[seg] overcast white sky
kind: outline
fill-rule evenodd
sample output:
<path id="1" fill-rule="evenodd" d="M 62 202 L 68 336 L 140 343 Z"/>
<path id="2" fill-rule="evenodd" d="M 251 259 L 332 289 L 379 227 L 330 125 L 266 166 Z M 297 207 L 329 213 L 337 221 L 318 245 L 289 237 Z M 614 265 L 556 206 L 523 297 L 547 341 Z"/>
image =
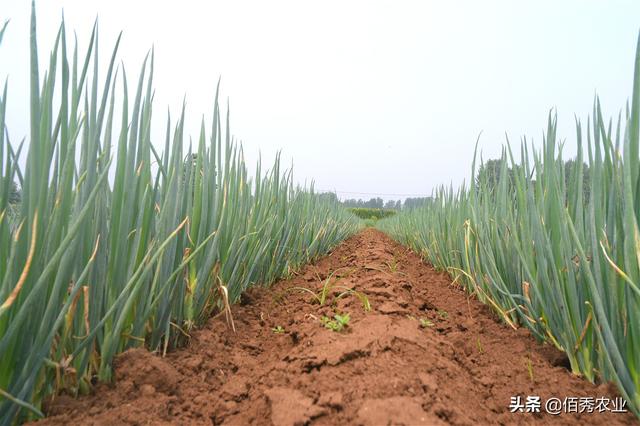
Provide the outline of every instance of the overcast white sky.
<path id="1" fill-rule="evenodd" d="M 640 25 L 640 2 L 634 0 L 472 1 L 241 1 L 37 0 L 39 52 L 44 61 L 54 39 L 63 8 L 68 28 L 77 31 L 82 47 L 87 43 L 94 18 L 99 16 L 101 53 L 105 60 L 120 30 L 124 31 L 120 54 L 130 76 L 135 75 L 148 48 L 155 45 L 155 126 L 163 131 L 166 107 L 177 113 L 186 94 L 188 109 L 188 130 L 196 137 L 201 116 L 210 117 L 216 82 L 221 75 L 223 100 L 230 98 L 232 132 L 243 142 L 250 170 L 260 150 L 268 163 L 279 149 L 287 163 L 293 161 L 297 181 L 315 180 L 317 188 L 335 190 L 343 198 L 370 198 L 374 194 L 427 194 L 440 183 L 458 184 L 469 177 L 475 137 L 483 130 L 480 146 L 485 159 L 498 156 L 506 134 L 516 143 L 523 134 L 539 142 L 549 109 L 557 107 L 560 135 L 567 138 L 566 156 L 575 152 L 574 114 L 586 120 L 596 91 L 600 96 L 607 116 L 616 115 L 630 96 L 635 45 Z M 30 0 L 1 0 L 0 21 L 11 20 L 0 50 L 0 77 L 9 76 L 8 122 L 13 141 L 21 139 L 28 130 L 28 27 Z M 386 200 L 404 197 L 383 195 Z"/>

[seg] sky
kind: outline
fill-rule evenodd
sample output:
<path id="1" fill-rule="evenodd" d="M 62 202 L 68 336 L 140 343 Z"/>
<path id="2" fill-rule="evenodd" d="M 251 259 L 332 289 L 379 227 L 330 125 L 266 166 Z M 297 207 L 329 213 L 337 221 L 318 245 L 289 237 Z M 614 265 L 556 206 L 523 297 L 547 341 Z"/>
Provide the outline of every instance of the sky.
<path id="1" fill-rule="evenodd" d="M 522 135 L 540 143 L 550 109 L 557 111 L 560 137 L 566 139 L 564 158 L 575 155 L 575 116 L 585 121 L 598 93 L 606 116 L 617 116 L 631 95 L 634 56 L 640 23 L 640 2 L 636 0 L 548 0 L 336 1 L 154 1 L 36 0 L 41 69 L 53 44 L 63 11 L 68 31 L 75 30 L 82 50 L 87 45 L 94 20 L 99 17 L 100 52 L 105 62 L 119 32 L 124 32 L 119 55 L 131 77 L 136 75 L 144 57 L 153 45 L 155 52 L 154 144 L 163 146 L 166 107 L 177 114 L 186 96 L 188 133 L 197 138 L 201 117 L 211 118 L 216 82 L 221 78 L 221 102 L 230 101 L 232 134 L 242 142 L 250 171 L 260 154 L 267 165 L 280 150 L 285 164 L 293 164 L 294 177 L 299 183 L 314 181 L 316 189 L 334 191 L 343 199 L 380 197 L 386 200 L 428 195 L 441 184 L 458 186 L 470 177 L 474 146 L 481 131 L 479 147 L 484 159 L 499 157 L 506 134 L 517 146 Z M 17 141 L 28 133 L 28 68 L 29 0 L 0 0 L 0 22 L 11 20 L 0 49 L 0 78 L 9 80 L 7 121 L 12 140 Z"/>

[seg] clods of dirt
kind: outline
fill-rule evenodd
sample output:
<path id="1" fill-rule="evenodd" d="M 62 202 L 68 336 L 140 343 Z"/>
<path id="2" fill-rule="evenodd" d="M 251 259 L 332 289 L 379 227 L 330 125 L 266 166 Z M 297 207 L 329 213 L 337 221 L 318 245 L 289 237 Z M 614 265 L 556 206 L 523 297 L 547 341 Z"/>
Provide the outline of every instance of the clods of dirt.
<path id="1" fill-rule="evenodd" d="M 638 424 L 633 414 L 595 413 L 572 413 L 555 416 L 544 413 L 509 412 L 511 397 L 539 396 L 543 402 L 551 398 L 618 397 L 611 385 L 593 386 L 565 369 L 561 352 L 537 342 L 525 331 L 516 331 L 501 323 L 490 310 L 453 285 L 447 276 L 424 264 L 418 256 L 377 231 L 368 228 L 341 244 L 329 255 L 304 268 L 296 277 L 276 283 L 271 289 L 256 288 L 248 291 L 232 309 L 237 332 L 229 330 L 223 318 L 212 319 L 204 328 L 194 331 L 189 345 L 163 358 L 140 349 L 130 350 L 116 357 L 114 385 L 98 385 L 94 394 L 76 399 L 61 395 L 47 405 L 47 417 L 39 425 L 83 424 L 104 425 L 120 424 L 279 425 L 437 425 L 534 424 L 601 425 Z M 307 293 L 286 290 L 300 286 L 318 292 L 327 278 L 336 286 L 322 307 Z M 324 325 L 336 315 L 349 313 L 350 319 L 338 332 Z M 337 287 L 347 287 L 367 297 L 373 309 L 365 313 L 362 302 L 355 293 L 335 300 L 344 290 Z"/>

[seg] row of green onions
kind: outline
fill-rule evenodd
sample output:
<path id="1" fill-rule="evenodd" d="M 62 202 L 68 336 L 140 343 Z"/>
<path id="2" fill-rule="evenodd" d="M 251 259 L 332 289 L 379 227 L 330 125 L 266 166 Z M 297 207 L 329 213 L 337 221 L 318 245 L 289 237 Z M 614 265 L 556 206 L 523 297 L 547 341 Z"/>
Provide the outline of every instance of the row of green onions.
<path id="1" fill-rule="evenodd" d="M 520 158 L 514 158 L 508 142 L 504 149 L 496 182 L 492 182 L 489 174 L 482 174 L 478 181 L 457 190 L 443 187 L 437 190 L 426 206 L 378 222 L 380 228 L 421 255 L 439 269 L 449 272 L 455 281 L 489 305 L 512 327 L 527 326 L 540 340 L 545 340 L 566 352 L 572 371 L 591 381 L 613 381 L 636 414 L 640 415 L 640 110 L 640 42 L 639 38 L 631 107 L 615 121 L 604 119 L 598 99 L 587 123 L 576 122 L 577 153 L 572 167 L 566 167 L 556 133 L 556 118 L 551 113 L 541 149 L 537 150 L 523 138 Z M 476 162 L 474 158 L 471 175 L 476 177 Z"/>
<path id="2" fill-rule="evenodd" d="M 137 345 L 162 353 L 187 341 L 190 330 L 218 312 L 230 314 L 229 307 L 251 285 L 265 285 L 293 273 L 302 265 L 327 251 L 356 230 L 360 222 L 332 199 L 293 185 L 291 171 L 281 170 L 279 157 L 267 172 L 258 161 L 253 177 L 249 175 L 241 147 L 230 136 L 228 116 L 222 120 L 216 94 L 213 116 L 208 132 L 203 121 L 196 147 L 184 140 L 185 115 L 167 118 L 163 151 L 151 142 L 153 53 L 146 58 L 136 83 L 130 84 L 123 66 L 115 66 L 120 39 L 116 40 L 107 71 L 99 78 L 98 34 L 96 25 L 84 57 L 75 49 L 69 52 L 64 21 L 60 27 L 43 78 L 39 68 L 35 16 L 32 10 L 31 26 L 30 133 L 27 144 L 11 142 L 5 121 L 9 93 L 6 84 L 0 98 L 0 425 L 6 425 L 40 415 L 43 400 L 56 392 L 87 392 L 93 382 L 111 380 L 114 355 Z M 23 189 L 21 205 L 8 203 L 13 181 Z M 19 158 L 26 158 L 26 165 L 21 170 Z M 0 33 L 0 42 L 7 27 L 6 23 Z M 233 318 L 228 314 L 229 326 L 233 328 Z"/>

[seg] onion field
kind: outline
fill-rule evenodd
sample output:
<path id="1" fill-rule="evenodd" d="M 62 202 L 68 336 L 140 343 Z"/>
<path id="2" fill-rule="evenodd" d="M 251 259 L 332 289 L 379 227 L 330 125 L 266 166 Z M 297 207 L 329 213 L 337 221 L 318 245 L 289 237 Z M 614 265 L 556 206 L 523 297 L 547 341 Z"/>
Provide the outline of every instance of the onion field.
<path id="1" fill-rule="evenodd" d="M 252 165 L 256 172 L 251 179 L 240 147 L 230 136 L 228 115 L 226 121 L 216 99 L 211 123 L 203 123 L 196 147 L 189 144 L 184 134 L 184 115 L 166 118 L 166 138 L 162 152 L 155 149 L 149 137 L 153 110 L 153 51 L 135 78 L 129 81 L 124 68 L 116 65 L 119 40 L 115 41 L 108 70 L 98 70 L 98 34 L 94 28 L 87 53 L 74 49 L 62 22 L 42 80 L 36 41 L 36 14 L 31 22 L 31 129 L 28 144 L 10 140 L 5 125 L 5 112 L 12 94 L 5 84 L 0 101 L 0 269 L 0 424 L 11 424 L 12 419 L 38 415 L 43 397 L 63 391 L 86 392 L 96 380 L 110 381 L 113 356 L 128 348 L 144 345 L 161 353 L 179 346 L 193 328 L 218 312 L 229 312 L 229 308 L 250 285 L 266 285 L 297 270 L 302 265 L 320 255 L 357 230 L 358 222 L 352 214 L 314 194 L 312 189 L 294 188 L 290 172 L 281 169 L 278 158 L 266 172 L 261 164 Z M 10 185 L 18 180 L 24 194 L 18 209 L 9 205 Z M 26 162 L 22 169 L 18 160 L 24 147 Z"/>
<path id="2" fill-rule="evenodd" d="M 567 354 L 572 371 L 591 381 L 614 381 L 637 414 L 640 407 L 640 140 L 640 43 L 639 39 L 631 105 L 615 121 L 606 119 L 596 98 L 592 115 L 586 122 L 576 121 L 577 153 L 564 153 L 556 134 L 556 117 L 551 113 L 541 147 L 534 147 L 523 140 L 520 146 L 521 156 L 515 159 L 509 144 L 503 150 L 502 167 L 491 182 L 488 174 L 460 189 L 441 187 L 425 207 L 397 215 L 379 223 L 381 229 L 422 255 L 426 260 L 452 276 L 453 280 L 497 311 L 502 319 L 512 327 L 526 326 L 538 339 L 546 340 Z M 568 169 L 562 157 L 567 155 L 576 161 Z M 470 175 L 477 176 L 475 162 Z"/>

